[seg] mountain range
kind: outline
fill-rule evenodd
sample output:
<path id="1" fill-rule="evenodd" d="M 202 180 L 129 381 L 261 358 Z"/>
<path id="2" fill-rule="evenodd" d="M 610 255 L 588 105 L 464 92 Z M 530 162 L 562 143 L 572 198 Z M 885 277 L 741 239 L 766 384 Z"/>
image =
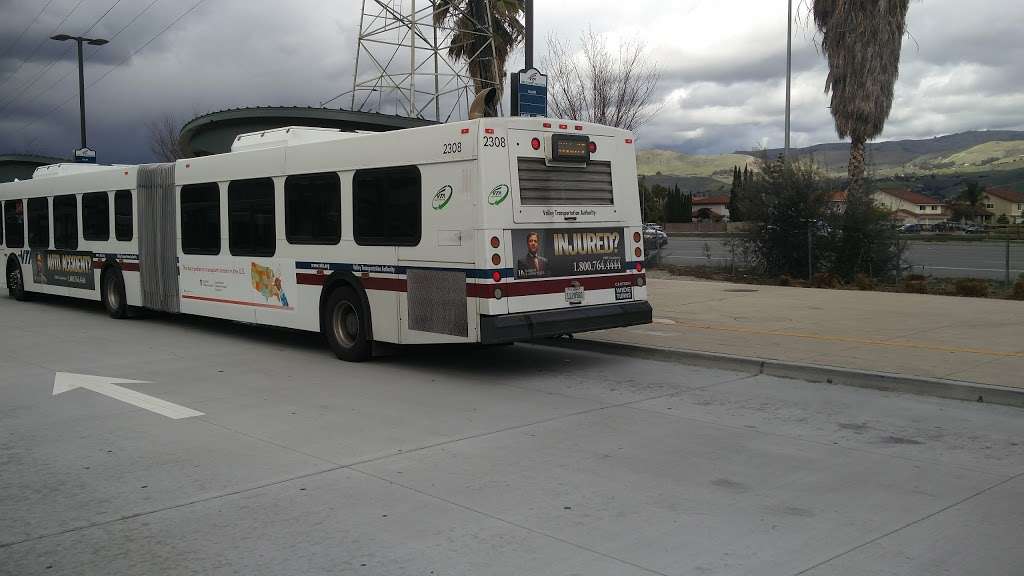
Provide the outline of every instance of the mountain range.
<path id="1" fill-rule="evenodd" d="M 938 196 L 947 196 L 960 188 L 964 180 L 976 180 L 993 185 L 1008 186 L 1024 190 L 1024 131 L 992 130 L 965 132 L 927 139 L 887 141 L 867 144 L 868 175 L 880 182 L 898 182 L 905 186 Z M 699 193 L 727 190 L 732 178 L 733 167 L 755 164 L 761 157 L 774 158 L 782 153 L 782 148 L 717 155 L 689 155 L 670 150 L 648 149 L 637 152 L 638 174 L 645 176 L 649 184 L 679 185 L 681 189 Z M 845 176 L 849 154 L 849 143 L 829 143 L 794 149 L 790 152 L 797 158 L 813 162 L 828 176 L 840 179 Z"/>

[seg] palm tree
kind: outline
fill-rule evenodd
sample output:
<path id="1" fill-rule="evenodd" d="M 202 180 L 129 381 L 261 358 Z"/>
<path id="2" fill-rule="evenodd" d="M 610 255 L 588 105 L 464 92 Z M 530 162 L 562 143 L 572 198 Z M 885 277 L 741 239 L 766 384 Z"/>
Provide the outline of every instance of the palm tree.
<path id="1" fill-rule="evenodd" d="M 499 99 L 504 85 L 505 65 L 509 54 L 524 39 L 525 27 L 521 19 L 525 6 L 525 0 L 437 0 L 433 22 L 438 26 L 448 26 L 455 29 L 448 51 L 449 56 L 456 61 L 467 60 L 469 74 L 474 78 L 474 88 L 477 93 L 488 87 L 496 87 Z M 491 11 L 490 22 L 492 31 L 493 49 L 488 45 L 489 39 L 486 34 L 488 15 L 486 11 L 488 3 Z"/>
<path id="2" fill-rule="evenodd" d="M 854 192 L 862 192 L 865 172 L 865 145 L 868 140 L 881 134 L 892 105 L 906 18 L 910 0 L 813 0 L 813 15 L 817 28 L 822 35 L 822 50 L 828 61 L 829 71 L 824 91 L 831 92 L 831 109 L 838 137 L 852 139 L 848 171 L 850 180 L 849 189 Z"/>

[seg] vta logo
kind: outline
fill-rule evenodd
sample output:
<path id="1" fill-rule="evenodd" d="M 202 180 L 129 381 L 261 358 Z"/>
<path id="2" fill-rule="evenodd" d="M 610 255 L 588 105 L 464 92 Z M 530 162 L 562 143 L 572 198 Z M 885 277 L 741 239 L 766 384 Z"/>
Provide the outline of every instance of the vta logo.
<path id="1" fill-rule="evenodd" d="M 450 202 L 453 196 L 453 187 L 450 185 L 446 185 L 439 189 L 434 196 L 432 202 L 432 208 L 435 210 L 443 210 Z"/>
<path id="2" fill-rule="evenodd" d="M 492 189 L 488 196 L 488 203 L 493 206 L 497 206 L 504 202 L 510 192 L 509 185 L 501 184 Z"/>

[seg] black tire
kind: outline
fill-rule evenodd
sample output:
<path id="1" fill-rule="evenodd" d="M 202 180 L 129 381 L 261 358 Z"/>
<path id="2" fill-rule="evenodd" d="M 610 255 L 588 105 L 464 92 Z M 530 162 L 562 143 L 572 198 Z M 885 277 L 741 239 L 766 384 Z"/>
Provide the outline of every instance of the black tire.
<path id="1" fill-rule="evenodd" d="M 126 297 L 123 277 L 120 270 L 112 267 L 107 270 L 103 276 L 101 291 L 101 298 L 106 309 L 111 318 L 118 319 L 124 319 L 128 317 L 129 313 Z"/>
<path id="2" fill-rule="evenodd" d="M 321 313 L 321 323 L 322 331 L 335 355 L 340 359 L 352 362 L 361 362 L 370 358 L 372 349 L 371 343 L 368 338 L 370 325 L 369 313 L 354 290 L 348 287 L 339 287 L 333 291 L 327 300 Z"/>
<path id="3" fill-rule="evenodd" d="M 8 264 L 6 278 L 9 295 L 18 301 L 26 301 L 30 299 L 30 294 L 25 288 L 24 277 L 20 263 L 10 261 Z"/>

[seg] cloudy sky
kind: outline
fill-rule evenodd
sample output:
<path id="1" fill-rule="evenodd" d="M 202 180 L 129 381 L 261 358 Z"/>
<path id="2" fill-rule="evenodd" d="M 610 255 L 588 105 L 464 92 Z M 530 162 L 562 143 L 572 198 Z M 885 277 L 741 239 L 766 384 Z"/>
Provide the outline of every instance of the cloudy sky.
<path id="1" fill-rule="evenodd" d="M 25 151 L 65 156 L 78 146 L 77 70 L 73 45 L 45 39 L 56 31 L 112 39 L 108 46 L 87 49 L 89 145 L 99 151 L 101 163 L 149 161 L 146 121 L 168 115 L 184 120 L 208 111 L 255 105 L 314 105 L 351 88 L 360 0 L 202 0 L 88 0 L 0 0 L 0 153 Z M 538 61 L 548 35 L 572 39 L 589 27 L 613 44 L 622 38 L 642 38 L 662 73 L 659 114 L 638 132 L 641 145 L 701 154 L 781 146 L 783 138 L 786 0 L 536 0 Z M 1024 3 L 1017 0 L 915 0 L 911 6 L 894 109 L 881 139 L 923 138 L 972 129 L 1024 129 L 1024 45 L 1019 28 L 1024 19 Z M 794 32 L 793 141 L 797 146 L 836 141 L 823 90 L 826 73 L 802 0 L 796 0 L 798 17 Z M 520 53 L 509 69 L 520 67 Z"/>

